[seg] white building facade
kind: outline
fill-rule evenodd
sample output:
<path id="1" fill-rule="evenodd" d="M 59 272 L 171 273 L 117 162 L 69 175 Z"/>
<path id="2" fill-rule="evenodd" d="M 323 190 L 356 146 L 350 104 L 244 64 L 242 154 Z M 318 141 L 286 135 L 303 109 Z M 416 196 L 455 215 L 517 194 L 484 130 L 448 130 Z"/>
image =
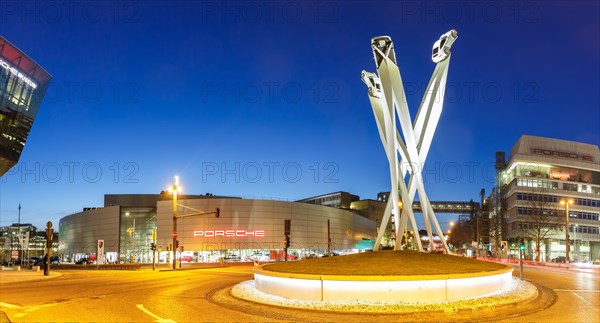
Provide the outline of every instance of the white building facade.
<path id="1" fill-rule="evenodd" d="M 517 247 L 515 243 L 516 239 L 524 238 L 527 242 L 529 255 L 535 260 L 535 254 L 539 251 L 541 260 L 550 261 L 560 259 L 566 256 L 566 207 L 561 201 L 573 200 L 569 212 L 569 225 L 570 257 L 572 261 L 593 261 L 600 258 L 600 152 L 598 146 L 577 142 L 523 135 L 512 149 L 506 167 L 501 171 L 499 180 L 502 199 L 504 222 L 503 239 L 511 241 L 510 247 L 514 253 Z M 531 222 L 539 214 L 561 220 L 552 223 L 559 223 L 562 227 L 549 231 L 542 241 L 541 248 L 537 251 L 534 232 L 535 223 Z"/>

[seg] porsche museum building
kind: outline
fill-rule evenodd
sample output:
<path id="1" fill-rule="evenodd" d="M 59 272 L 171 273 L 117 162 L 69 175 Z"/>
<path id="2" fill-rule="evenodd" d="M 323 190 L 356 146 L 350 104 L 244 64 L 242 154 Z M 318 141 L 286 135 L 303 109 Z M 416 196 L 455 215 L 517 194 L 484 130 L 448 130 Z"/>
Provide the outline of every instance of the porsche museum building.
<path id="1" fill-rule="evenodd" d="M 7 40 L 0 35 L 0 157 L 0 177 L 6 173 L 18 163 L 20 157 L 37 113 L 51 80 L 51 75 L 32 59 Z"/>
<path id="2" fill-rule="evenodd" d="M 219 262 L 222 257 L 227 261 L 271 261 L 284 260 L 285 228 L 286 219 L 290 222 L 288 259 L 300 259 L 326 253 L 328 246 L 328 224 L 332 252 L 344 253 L 371 250 L 376 234 L 376 222 L 346 209 L 296 202 L 247 199 L 228 197 L 196 195 L 179 195 L 177 216 L 203 212 L 214 212 L 217 207 L 220 211 L 218 217 L 213 213 L 177 218 L 177 238 L 180 248 L 177 257 L 183 262 Z M 129 194 L 125 195 L 105 195 L 103 207 L 86 208 L 81 212 L 62 217 L 59 223 L 59 253 L 64 261 L 75 262 L 84 257 L 102 263 L 152 263 L 151 242 L 156 231 L 157 262 L 165 263 L 173 259 L 168 249 L 173 241 L 173 208 L 171 195 L 165 194 Z"/>

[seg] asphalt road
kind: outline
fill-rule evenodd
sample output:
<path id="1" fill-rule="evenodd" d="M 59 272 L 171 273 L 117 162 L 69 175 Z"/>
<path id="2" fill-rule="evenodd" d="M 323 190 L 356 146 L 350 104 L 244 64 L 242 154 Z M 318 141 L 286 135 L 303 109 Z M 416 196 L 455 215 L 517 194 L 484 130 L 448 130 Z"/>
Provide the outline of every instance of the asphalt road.
<path id="1" fill-rule="evenodd" d="M 224 288 L 252 278 L 252 265 L 219 268 L 172 271 L 124 271 L 64 270 L 61 277 L 40 281 L 5 283 L 1 285 L 0 304 L 12 322 L 70 321 L 75 322 L 179 322 L 234 321 L 238 322 L 309 321 L 397 321 L 401 320 L 426 321 L 460 321 L 465 319 L 480 321 L 470 313 L 441 314 L 427 318 L 417 316 L 355 315 L 286 310 L 257 305 L 229 298 L 219 304 L 214 296 L 220 293 L 225 296 Z M 556 302 L 536 312 L 522 316 L 513 317 L 510 308 L 495 309 L 480 318 L 487 321 L 502 320 L 509 322 L 600 322 L 600 275 L 597 268 L 589 274 L 562 269 L 525 267 L 525 280 L 547 287 L 546 292 Z M 516 266 L 515 276 L 520 275 Z"/>
<path id="2" fill-rule="evenodd" d="M 550 289 L 556 294 L 556 302 L 549 307 L 541 311 L 527 315 L 507 319 L 503 322 L 600 322 L 600 269 L 596 266 L 587 270 L 569 270 L 562 268 L 549 268 L 530 266 L 525 266 L 523 271 L 525 280 L 541 285 Z M 519 267 L 515 266 L 514 276 L 519 276 Z"/>
<path id="3" fill-rule="evenodd" d="M 43 281 L 3 284 L 0 300 L 6 313 L 13 322 L 69 321 L 74 322 L 154 322 L 158 321 L 165 322 L 173 321 L 181 322 L 226 321 L 268 321 L 263 317 L 246 315 L 242 312 L 222 308 L 206 300 L 206 295 L 213 289 L 234 284 L 252 278 L 250 266 L 241 267 L 235 266 L 226 268 L 171 271 L 74 271 L 63 271 L 61 277 Z"/>

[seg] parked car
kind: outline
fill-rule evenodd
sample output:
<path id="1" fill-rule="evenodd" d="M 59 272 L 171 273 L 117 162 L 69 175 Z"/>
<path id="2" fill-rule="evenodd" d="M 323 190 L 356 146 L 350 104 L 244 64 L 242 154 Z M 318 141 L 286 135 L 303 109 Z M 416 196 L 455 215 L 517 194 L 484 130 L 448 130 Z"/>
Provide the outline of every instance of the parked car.
<path id="1" fill-rule="evenodd" d="M 80 259 L 74 263 L 79 265 L 83 264 L 92 264 L 92 261 L 90 259 L 86 258 L 82 258 Z"/>
<path id="2" fill-rule="evenodd" d="M 551 260 L 553 262 L 561 263 L 565 263 L 566 261 L 566 257 L 564 256 L 560 256 L 558 257 L 557 257 Z"/>
<path id="3" fill-rule="evenodd" d="M 41 260 L 42 260 L 42 257 L 29 257 L 29 263 L 35 266 L 36 266 L 35 262 L 36 263 Z"/>
<path id="4" fill-rule="evenodd" d="M 181 256 L 180 259 L 181 262 L 189 262 L 193 261 L 193 256 L 187 255 L 183 256 Z"/>
<path id="5" fill-rule="evenodd" d="M 50 259 L 50 263 L 53 265 L 60 265 L 60 257 L 56 256 L 51 256 Z"/>
<path id="6" fill-rule="evenodd" d="M 224 261 L 232 262 L 236 262 L 241 260 L 241 257 L 239 255 L 235 254 L 228 254 L 224 257 Z"/>

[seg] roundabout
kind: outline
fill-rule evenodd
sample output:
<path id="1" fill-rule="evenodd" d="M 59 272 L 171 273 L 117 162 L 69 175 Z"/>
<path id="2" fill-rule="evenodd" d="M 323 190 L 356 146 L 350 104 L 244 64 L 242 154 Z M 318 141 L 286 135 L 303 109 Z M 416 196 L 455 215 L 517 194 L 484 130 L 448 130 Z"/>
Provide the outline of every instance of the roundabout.
<path id="1" fill-rule="evenodd" d="M 531 300 L 538 295 L 537 288 L 526 282 L 520 281 L 512 277 L 513 268 L 505 265 L 449 255 L 424 253 L 409 251 L 381 251 L 334 257 L 262 265 L 254 269 L 254 280 L 240 283 L 232 288 L 231 295 L 237 298 L 258 303 L 293 308 L 308 308 L 316 310 L 383 313 L 412 313 L 428 311 L 455 312 L 464 309 L 486 308 Z"/>

